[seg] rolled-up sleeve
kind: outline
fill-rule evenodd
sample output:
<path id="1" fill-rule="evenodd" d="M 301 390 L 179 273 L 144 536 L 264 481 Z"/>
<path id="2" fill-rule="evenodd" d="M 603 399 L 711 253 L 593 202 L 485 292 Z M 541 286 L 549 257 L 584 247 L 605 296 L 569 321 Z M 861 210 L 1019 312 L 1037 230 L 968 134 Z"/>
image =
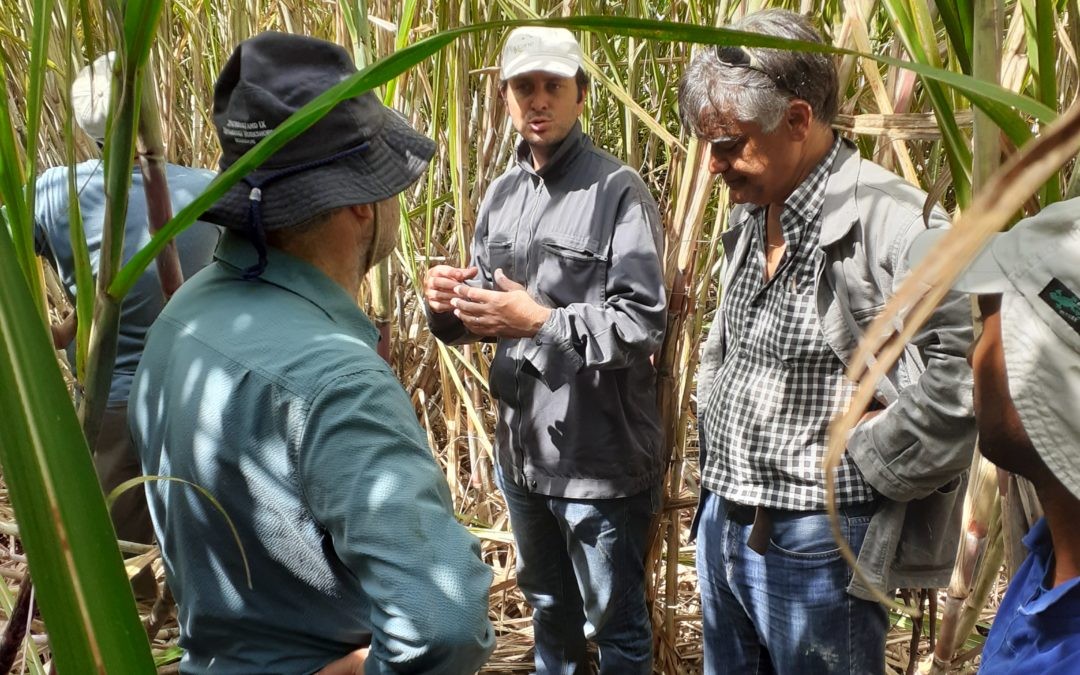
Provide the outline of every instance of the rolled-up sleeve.
<path id="1" fill-rule="evenodd" d="M 473 673 L 484 663 L 494 646 L 494 632 L 488 617 L 488 595 L 492 574 L 480 557 L 479 541 L 455 520 L 449 491 L 425 441 L 407 395 L 389 372 L 371 370 L 339 377 L 322 390 L 313 402 L 297 463 L 307 505 L 330 538 L 334 552 L 356 578 L 371 601 L 371 646 L 364 673 Z"/>
<path id="2" fill-rule="evenodd" d="M 666 296 L 662 264 L 662 233 L 656 203 L 641 184 L 626 192 L 613 231 L 610 248 L 610 259 L 603 303 L 574 303 L 555 309 L 523 353 L 550 386 L 559 386 L 581 370 L 623 368 L 634 359 L 647 358 L 660 349 L 666 325 Z"/>

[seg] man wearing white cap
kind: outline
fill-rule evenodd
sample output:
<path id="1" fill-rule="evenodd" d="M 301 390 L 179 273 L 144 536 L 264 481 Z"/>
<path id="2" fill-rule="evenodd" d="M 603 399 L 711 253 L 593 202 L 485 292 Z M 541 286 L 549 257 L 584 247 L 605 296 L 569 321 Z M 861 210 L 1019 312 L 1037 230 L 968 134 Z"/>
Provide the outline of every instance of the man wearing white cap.
<path id="1" fill-rule="evenodd" d="M 1009 232 L 996 236 L 953 287 L 977 295 L 985 327 L 970 356 L 975 380 L 974 399 L 981 451 L 998 466 L 1032 481 L 1045 513 L 1023 540 L 1030 554 L 1018 570 L 1000 606 L 984 649 L 980 674 L 1075 672 L 1080 650 L 1080 535 L 1075 524 L 1080 520 L 1080 222 L 1077 218 L 1080 199 L 1052 204 L 1036 216 L 1021 221 Z M 929 231 L 916 240 L 913 257 L 931 249 L 940 235 Z"/>
<path id="2" fill-rule="evenodd" d="M 579 125 L 587 84 L 579 44 L 567 29 L 520 28 L 509 34 L 501 59 L 501 92 L 514 126 L 522 138 L 514 165 L 491 185 L 479 212 L 470 268 L 437 265 L 426 274 L 425 293 L 432 333 L 451 345 L 492 338 L 499 343 L 490 371 L 490 391 L 500 404 L 495 447 L 498 481 L 505 495 L 517 544 L 518 583 L 532 607 L 538 673 L 588 672 L 587 639 L 598 643 L 601 673 L 651 673 L 652 631 L 644 597 L 644 566 L 649 521 L 655 509 L 662 472 L 661 431 L 656 401 L 656 374 L 649 357 L 660 348 L 664 330 L 666 301 L 661 262 L 661 227 L 656 204 L 636 172 L 591 144 Z"/>
<path id="3" fill-rule="evenodd" d="M 107 492 L 128 479 L 142 474 L 127 426 L 127 401 L 132 379 L 143 351 L 146 334 L 165 304 L 155 265 L 150 265 L 124 300 L 120 316 L 116 359 L 107 406 L 98 438 L 90 439 L 102 488 Z M 36 183 L 35 214 L 35 250 L 51 262 L 72 299 L 76 293 L 74 252 L 71 244 L 69 172 L 73 172 L 84 232 L 92 268 L 97 271 L 105 218 L 105 180 L 102 160 L 94 159 L 71 166 L 54 167 L 42 173 Z M 109 52 L 80 71 L 72 87 L 71 102 L 76 123 L 100 146 L 104 143 L 114 54 Z M 153 532 L 142 489 L 131 489 L 121 495 L 110 510 L 119 539 L 151 544 Z M 183 274 L 187 278 L 209 263 L 219 235 L 216 226 L 197 221 L 176 239 Z M 125 225 L 123 258 L 125 262 L 150 241 L 142 172 L 137 167 L 133 170 Z M 165 167 L 173 210 L 181 209 L 201 193 L 214 176 L 213 172 L 170 164 Z M 56 348 L 67 348 L 74 364 L 75 312 L 52 331 Z M 135 591 L 140 595 L 154 595 L 153 575 L 145 574 L 135 579 Z"/>

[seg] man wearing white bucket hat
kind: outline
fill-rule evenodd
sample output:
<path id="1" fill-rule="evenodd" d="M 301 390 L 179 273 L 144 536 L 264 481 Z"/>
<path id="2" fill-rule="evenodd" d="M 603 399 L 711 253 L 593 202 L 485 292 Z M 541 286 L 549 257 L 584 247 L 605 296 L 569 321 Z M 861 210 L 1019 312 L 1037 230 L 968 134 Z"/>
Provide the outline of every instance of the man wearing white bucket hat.
<path id="1" fill-rule="evenodd" d="M 142 474 L 127 425 L 127 401 L 132 379 L 143 351 L 146 333 L 165 303 L 155 264 L 149 266 L 123 301 L 119 322 L 115 365 L 100 432 L 91 444 L 100 483 L 106 493 L 125 481 Z M 75 254 L 71 242 L 69 175 L 73 172 L 83 229 L 92 268 L 97 271 L 104 228 L 106 200 L 103 162 L 95 157 L 70 167 L 60 166 L 43 171 L 35 185 L 35 245 L 37 253 L 50 261 L 72 299 L 76 294 Z M 72 85 L 71 98 L 74 119 L 82 130 L 100 147 L 104 141 L 115 53 L 109 52 L 81 70 Z M 142 489 L 129 489 L 116 500 L 110 510 L 116 534 L 122 540 L 151 544 L 154 534 Z M 151 240 L 143 175 L 137 166 L 132 173 L 126 217 L 122 261 L 127 262 Z M 210 262 L 220 231 L 209 223 L 197 221 L 175 239 L 184 277 L 189 277 Z M 172 209 L 178 211 L 199 195 L 214 177 L 213 172 L 169 163 L 165 167 Z M 75 312 L 53 330 L 54 345 L 59 349 L 68 348 L 70 362 L 74 365 Z M 139 597 L 154 597 L 157 586 L 149 567 L 132 581 L 135 592 Z"/>
<path id="2" fill-rule="evenodd" d="M 453 345 L 492 337 L 499 342 L 490 372 L 490 394 L 500 402 L 495 447 L 498 480 L 506 499 L 517 545 L 518 584 L 532 607 L 538 673 L 588 672 L 587 638 L 599 645 L 600 673 L 651 673 L 652 635 L 643 588 L 648 526 L 655 507 L 662 472 L 661 433 L 656 398 L 656 374 L 650 359 L 664 337 L 666 300 L 660 259 L 661 231 L 657 206 L 637 172 L 591 144 L 579 125 L 587 84 L 577 39 L 566 29 L 529 27 L 511 31 L 501 57 L 501 90 L 511 119 L 521 138 L 515 164 L 489 187 L 478 216 L 470 268 L 437 265 L 428 272 L 424 285 L 432 333 Z"/>
<path id="3" fill-rule="evenodd" d="M 954 285 L 955 289 L 978 295 L 985 328 L 973 349 L 974 399 L 980 447 L 986 457 L 1002 468 L 1030 479 L 1045 513 L 1023 540 L 1030 554 L 1017 571 L 994 620 L 984 651 L 980 674 L 1076 672 L 1080 649 L 1080 535 L 1075 524 L 1080 521 L 1080 221 L 1077 217 L 1080 199 L 1056 203 L 994 238 Z M 944 233 L 926 232 L 912 246 L 913 261 L 924 256 Z"/>

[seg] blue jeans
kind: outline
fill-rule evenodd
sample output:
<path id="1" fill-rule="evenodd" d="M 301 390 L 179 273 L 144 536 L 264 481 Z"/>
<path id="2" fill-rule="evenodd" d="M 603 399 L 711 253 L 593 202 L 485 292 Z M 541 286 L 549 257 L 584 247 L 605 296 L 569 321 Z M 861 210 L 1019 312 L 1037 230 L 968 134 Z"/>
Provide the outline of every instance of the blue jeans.
<path id="1" fill-rule="evenodd" d="M 703 614 L 705 674 L 839 674 L 865 675 L 883 672 L 887 614 L 881 605 L 851 596 L 846 591 L 852 572 L 840 555 L 825 512 L 773 511 L 772 536 L 764 556 L 746 546 L 752 526 L 730 521 L 723 498 L 708 492 L 702 502 L 696 555 Z M 841 509 L 841 530 L 854 551 L 859 551 L 870 520 L 869 508 Z"/>
<path id="2" fill-rule="evenodd" d="M 601 675 L 649 675 L 652 671 L 653 642 L 650 618 L 646 608 L 644 582 L 648 526 L 654 510 L 652 491 L 625 498 L 597 500 L 565 499 L 530 493 L 496 475 L 506 501 L 517 546 L 517 583 L 533 610 L 535 666 L 539 675 L 590 673 L 586 641 L 591 638 L 598 646 Z"/>

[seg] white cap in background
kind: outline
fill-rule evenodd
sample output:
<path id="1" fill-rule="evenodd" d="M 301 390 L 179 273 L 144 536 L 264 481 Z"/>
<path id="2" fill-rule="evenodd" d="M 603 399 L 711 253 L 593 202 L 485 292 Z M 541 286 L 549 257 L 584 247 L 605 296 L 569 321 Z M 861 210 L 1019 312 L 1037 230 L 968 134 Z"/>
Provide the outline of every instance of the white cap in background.
<path id="1" fill-rule="evenodd" d="M 573 77 L 582 66 L 583 62 L 581 48 L 573 34 L 568 29 L 545 27 L 521 27 L 512 31 L 507 38 L 501 57 L 501 79 L 506 80 L 525 73 L 538 71 L 550 73 L 563 77 Z"/>

